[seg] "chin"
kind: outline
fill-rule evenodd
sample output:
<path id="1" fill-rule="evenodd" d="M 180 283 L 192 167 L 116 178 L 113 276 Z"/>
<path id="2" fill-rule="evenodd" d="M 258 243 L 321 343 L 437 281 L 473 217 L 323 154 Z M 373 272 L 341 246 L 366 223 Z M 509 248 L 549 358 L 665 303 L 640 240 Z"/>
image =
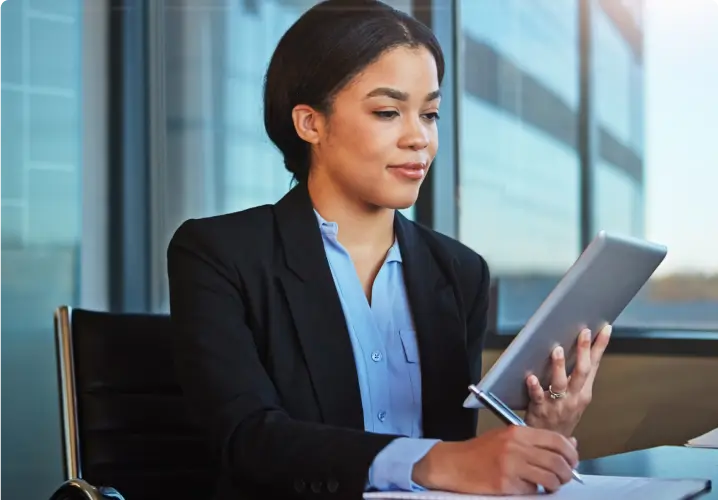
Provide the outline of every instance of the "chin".
<path id="1" fill-rule="evenodd" d="M 381 201 L 380 205 L 384 207 L 399 210 L 408 209 L 416 203 L 418 196 L 418 189 L 412 189 L 410 190 L 397 190 L 397 192 L 389 193 L 386 194 Z"/>

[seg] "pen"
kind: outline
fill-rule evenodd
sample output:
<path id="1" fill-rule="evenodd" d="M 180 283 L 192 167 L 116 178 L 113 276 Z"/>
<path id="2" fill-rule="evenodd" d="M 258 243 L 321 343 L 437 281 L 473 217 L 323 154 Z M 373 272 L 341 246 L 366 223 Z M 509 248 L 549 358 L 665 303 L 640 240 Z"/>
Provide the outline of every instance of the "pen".
<path id="1" fill-rule="evenodd" d="M 477 389 L 474 385 L 470 385 L 468 389 L 498 417 L 506 423 L 510 425 L 515 425 L 524 427 L 528 425 L 507 406 L 500 400 L 491 394 Z M 572 470 L 572 477 L 581 484 L 585 484 L 579 473 L 575 470 Z"/>

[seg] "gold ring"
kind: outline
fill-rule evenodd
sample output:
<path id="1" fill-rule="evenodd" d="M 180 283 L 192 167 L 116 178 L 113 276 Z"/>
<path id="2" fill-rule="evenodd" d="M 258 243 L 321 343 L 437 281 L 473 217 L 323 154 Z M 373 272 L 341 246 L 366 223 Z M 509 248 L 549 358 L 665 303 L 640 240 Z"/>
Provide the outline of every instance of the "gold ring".
<path id="1" fill-rule="evenodd" d="M 548 390 L 551 398 L 555 400 L 560 399 L 566 397 L 568 391 L 558 392 L 553 391 L 552 387 L 550 384 Z"/>

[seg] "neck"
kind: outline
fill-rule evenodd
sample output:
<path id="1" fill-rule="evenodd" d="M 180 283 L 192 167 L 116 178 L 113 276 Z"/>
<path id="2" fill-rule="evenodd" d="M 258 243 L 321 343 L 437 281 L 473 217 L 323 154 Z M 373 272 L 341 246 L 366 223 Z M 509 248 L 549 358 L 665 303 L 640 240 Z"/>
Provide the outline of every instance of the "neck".
<path id="1" fill-rule="evenodd" d="M 326 179 L 321 179 L 316 176 L 310 175 L 306 185 L 315 210 L 326 220 L 337 223 L 339 227 L 338 239 L 342 245 L 348 249 L 357 249 L 386 251 L 394 242 L 394 222 L 395 210 L 387 208 L 373 206 L 344 192 L 335 184 Z"/>

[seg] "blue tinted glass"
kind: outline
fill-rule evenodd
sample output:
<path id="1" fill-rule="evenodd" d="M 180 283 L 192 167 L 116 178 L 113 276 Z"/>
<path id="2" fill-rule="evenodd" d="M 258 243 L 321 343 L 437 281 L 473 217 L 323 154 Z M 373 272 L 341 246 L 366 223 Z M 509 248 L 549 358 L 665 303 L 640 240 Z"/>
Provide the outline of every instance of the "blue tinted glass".
<path id="1" fill-rule="evenodd" d="M 600 129 L 598 149 L 600 156 L 592 174 L 593 228 L 657 241 L 668 246 L 668 255 L 651 280 L 620 316 L 615 324 L 625 327 L 671 329 L 718 329 L 718 231 L 712 230 L 716 225 L 718 209 L 715 187 L 718 183 L 715 166 L 718 150 L 715 140 L 718 78 L 714 65 L 708 64 L 718 50 L 718 34 L 713 27 L 718 23 L 718 5 L 710 2 L 697 3 L 692 9 L 676 10 L 675 6 L 659 2 L 646 2 L 645 22 L 641 0 L 623 0 L 619 8 L 605 9 L 605 2 L 594 2 L 593 41 L 595 103 Z M 635 51 L 629 41 L 632 33 L 641 38 L 642 52 Z"/>
<path id="2" fill-rule="evenodd" d="M 571 0 L 537 0 L 528 2 L 520 0 L 493 1 L 489 0 L 461 0 L 461 17 L 464 36 L 491 46 L 507 60 L 519 66 L 525 74 L 537 79 L 545 86 L 563 99 L 574 109 L 578 107 L 579 91 L 578 72 L 569 70 L 578 67 L 578 2 Z"/>
<path id="3" fill-rule="evenodd" d="M 632 81 L 634 77 L 633 72 L 633 61 L 634 57 L 630 47 L 619 31 L 618 27 L 601 8 L 595 8 L 593 16 L 593 73 L 595 89 L 595 102 L 597 117 L 601 125 L 625 145 L 631 141 L 632 132 L 631 119 L 637 102 L 633 95 Z"/>
<path id="4" fill-rule="evenodd" d="M 597 162 L 594 178 L 594 192 L 597 199 L 594 215 L 594 224 L 596 231 L 603 230 L 614 233 L 638 237 L 644 237 L 644 225 L 642 220 L 643 192 L 642 183 L 628 175 L 621 169 L 604 161 Z"/>
<path id="5" fill-rule="evenodd" d="M 3 85 L 5 86 L 9 83 L 20 83 L 22 78 L 22 54 L 25 43 L 22 30 L 23 8 L 22 0 L 4 1 L 0 6 L 1 16 L 0 45 L 2 49 L 1 71 Z"/>
<path id="6" fill-rule="evenodd" d="M 52 316 L 54 309 L 61 304 L 75 305 L 79 292 L 77 263 L 80 249 L 81 180 L 80 147 L 81 141 L 80 68 L 82 18 L 78 0 L 10 0 L 2 4 L 2 243 L 2 383 L 3 415 L 2 438 L 3 465 L 2 498 L 47 498 L 62 480 L 59 415 Z"/>
<path id="7" fill-rule="evenodd" d="M 513 328 L 525 321 L 576 257 L 580 248 L 579 161 L 576 145 L 578 94 L 578 15 L 575 1 L 527 1 L 520 0 L 492 1 L 463 0 L 461 4 L 464 54 L 460 55 L 465 76 L 460 117 L 460 239 L 485 257 L 489 263 L 493 277 L 500 280 L 499 323 L 501 328 Z"/>
<path id="8" fill-rule="evenodd" d="M 1 125 L 2 131 L 1 159 L 2 167 L 2 201 L 6 203 L 10 200 L 14 200 L 19 203 L 23 194 L 23 167 L 22 169 L 24 139 L 26 135 L 22 125 L 24 94 L 19 89 L 7 90 L 3 84 L 2 95 L 2 121 Z M 3 79 L 5 74 L 3 70 Z"/>
<path id="9" fill-rule="evenodd" d="M 29 53 L 29 83 L 37 87 L 46 87 L 65 90 L 72 89 L 79 76 L 80 47 L 79 40 L 76 34 L 78 28 L 72 17 L 68 19 L 60 18 L 30 16 L 27 22 Z M 57 40 L 66 40 L 66 43 L 57 43 Z"/>

